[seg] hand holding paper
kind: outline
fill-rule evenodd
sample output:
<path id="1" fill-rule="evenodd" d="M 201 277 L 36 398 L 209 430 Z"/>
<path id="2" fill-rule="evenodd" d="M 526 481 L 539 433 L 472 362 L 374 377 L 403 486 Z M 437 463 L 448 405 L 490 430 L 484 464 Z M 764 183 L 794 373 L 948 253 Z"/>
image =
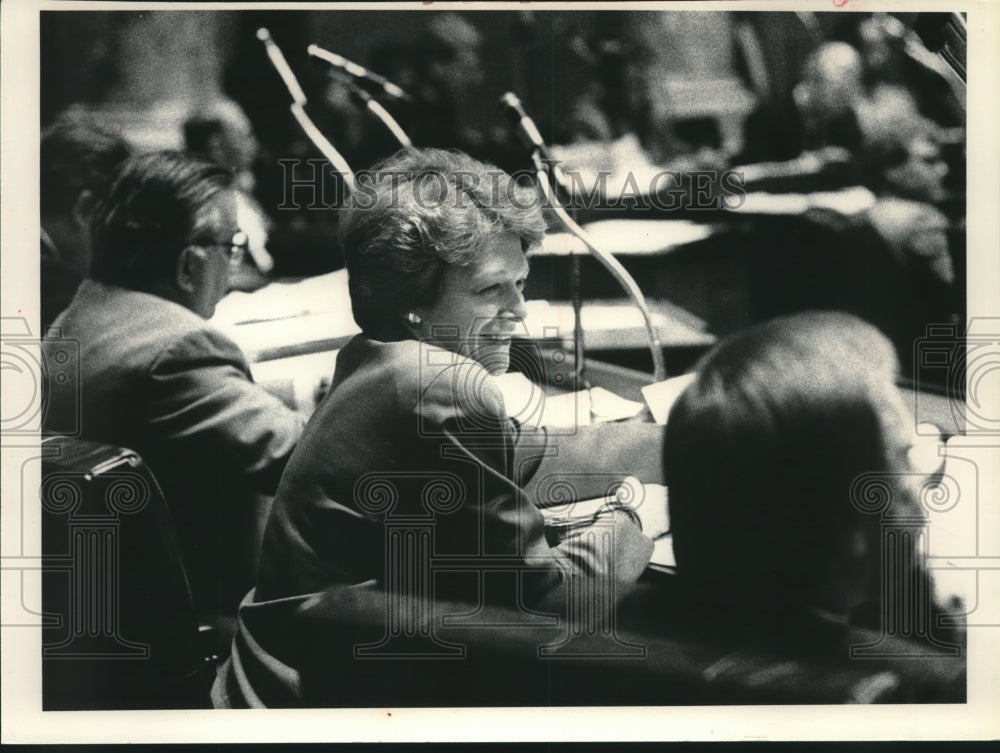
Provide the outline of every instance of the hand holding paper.
<path id="1" fill-rule="evenodd" d="M 615 495 L 618 501 L 631 506 L 639 516 L 644 534 L 654 540 L 669 532 L 670 527 L 666 487 L 658 485 L 645 485 L 637 478 L 629 476 L 622 484 Z"/>

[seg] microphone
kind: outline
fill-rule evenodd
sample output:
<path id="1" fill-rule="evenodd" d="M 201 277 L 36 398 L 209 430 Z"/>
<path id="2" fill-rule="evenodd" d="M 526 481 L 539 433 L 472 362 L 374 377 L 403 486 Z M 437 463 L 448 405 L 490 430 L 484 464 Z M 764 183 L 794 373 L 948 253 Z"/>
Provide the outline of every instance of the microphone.
<path id="1" fill-rule="evenodd" d="M 647 330 L 656 381 L 664 380 L 666 373 L 661 344 L 645 299 L 635 280 L 614 256 L 593 243 L 586 232 L 569 215 L 559 201 L 558 188 L 572 196 L 572 186 L 556 160 L 551 157 L 536 125 L 525 111 L 518 97 L 513 92 L 507 92 L 501 97 L 500 104 L 511 120 L 520 139 L 531 152 L 539 175 L 539 182 L 551 204 L 552 209 L 568 231 L 582 241 L 592 255 L 610 272 L 626 291 L 642 314 Z M 580 378 L 583 374 L 582 326 L 579 315 L 579 297 L 574 295 L 576 353 L 580 359 L 577 374 Z M 541 177 L 542 172 L 546 174 L 549 180 L 544 182 Z"/>
<path id="2" fill-rule="evenodd" d="M 414 99 L 400 87 L 366 68 L 339 55 L 326 50 L 315 44 L 310 44 L 307 49 L 308 54 L 322 60 L 356 78 L 370 83 L 378 87 L 389 97 L 411 103 Z"/>
<path id="3" fill-rule="evenodd" d="M 307 102 L 306 96 L 282 52 L 266 27 L 260 27 L 256 35 L 259 40 L 264 43 L 266 52 L 272 64 L 283 81 L 293 100 L 290 109 L 293 115 L 307 136 L 328 161 L 345 177 L 345 186 L 350 187 L 354 182 L 354 174 L 347 162 L 314 123 L 305 110 Z"/>
<path id="4" fill-rule="evenodd" d="M 266 27 L 260 27 L 257 32 L 257 38 L 264 43 L 266 52 L 268 56 L 292 97 L 295 104 L 304 107 L 307 102 L 306 96 L 280 49 L 274 41 Z"/>
<path id="5" fill-rule="evenodd" d="M 535 123 L 525 111 L 519 98 L 513 92 L 507 92 L 500 98 L 500 104 L 507 114 L 513 125 L 515 131 L 525 147 L 531 151 L 536 152 L 546 161 L 553 162 L 543 139 Z"/>
<path id="6" fill-rule="evenodd" d="M 370 93 L 348 79 L 346 82 L 351 98 L 362 106 L 382 123 L 401 147 L 407 148 L 412 146 L 412 142 L 404 130 L 392 116 Z"/>
<path id="7" fill-rule="evenodd" d="M 522 143 L 532 154 L 535 161 L 536 169 L 547 171 L 555 185 L 568 196 L 572 196 L 573 192 L 572 184 L 556 159 L 552 157 L 535 123 L 524 109 L 519 98 L 513 92 L 507 92 L 500 98 L 500 104 L 513 124 L 514 129 Z"/>

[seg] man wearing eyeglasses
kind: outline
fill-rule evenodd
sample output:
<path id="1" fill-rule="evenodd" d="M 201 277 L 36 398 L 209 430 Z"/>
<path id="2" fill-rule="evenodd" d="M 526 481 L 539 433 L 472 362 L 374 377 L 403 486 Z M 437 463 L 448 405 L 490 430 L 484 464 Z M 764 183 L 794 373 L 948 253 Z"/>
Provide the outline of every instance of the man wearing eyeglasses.
<path id="1" fill-rule="evenodd" d="M 59 345 L 68 339 L 79 342 L 79 390 L 53 389 L 44 424 L 49 432 L 67 424 L 67 413 L 77 411 L 80 438 L 132 448 L 146 460 L 162 486 L 180 536 L 197 605 L 205 617 L 234 612 L 254 576 L 255 495 L 272 494 L 305 420 L 252 381 L 246 359 L 235 343 L 206 322 L 227 290 L 230 269 L 246 249 L 246 235 L 238 228 L 232 174 L 226 169 L 171 152 L 159 152 L 128 159 L 92 221 L 93 257 L 90 280 L 85 280 L 42 346 L 50 372 L 55 366 Z"/>

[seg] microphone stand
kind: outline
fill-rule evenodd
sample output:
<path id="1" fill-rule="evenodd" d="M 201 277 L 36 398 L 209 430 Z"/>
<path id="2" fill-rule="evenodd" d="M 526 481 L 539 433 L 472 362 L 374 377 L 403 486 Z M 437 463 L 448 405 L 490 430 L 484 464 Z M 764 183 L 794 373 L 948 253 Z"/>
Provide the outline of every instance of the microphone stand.
<path id="1" fill-rule="evenodd" d="M 384 93 L 399 100 L 408 101 L 412 98 L 399 87 L 381 76 L 361 66 L 322 48 L 315 44 L 310 44 L 307 49 L 308 54 L 327 63 L 334 68 L 345 71 L 348 75 L 368 81 L 381 88 Z M 412 141 L 392 115 L 367 91 L 350 80 L 345 80 L 352 94 L 362 102 L 367 110 L 381 122 L 402 148 L 412 147 Z"/>
<path id="2" fill-rule="evenodd" d="M 386 95 L 395 99 L 410 102 L 414 101 L 412 97 L 400 87 L 380 75 L 373 72 L 364 67 L 345 58 L 322 48 L 315 44 L 310 44 L 307 49 L 307 53 L 312 56 L 325 61 L 333 67 L 344 71 L 357 80 L 365 81 L 378 88 Z"/>
<path id="3" fill-rule="evenodd" d="M 536 126 L 524 111 L 515 95 L 508 93 L 500 101 L 516 118 L 516 128 L 530 150 L 538 182 L 555 214 L 567 231 L 579 239 L 593 256 L 608 270 L 629 296 L 642 315 L 647 333 L 653 366 L 653 376 L 656 381 L 663 381 L 667 375 L 660 341 L 644 296 L 634 279 L 611 253 L 598 247 L 583 228 L 567 213 L 558 196 L 560 190 L 569 191 L 556 161 L 550 158 Z M 579 306 L 579 267 L 575 266 L 572 273 L 571 286 L 574 290 L 573 298 L 575 327 L 574 340 L 577 350 L 577 376 L 585 382 L 583 366 L 583 331 Z M 574 253 L 573 259 L 578 262 Z"/>
<path id="4" fill-rule="evenodd" d="M 536 169 L 536 176 L 551 207 L 567 231 L 584 243 L 588 250 L 611 274 L 627 293 L 642 315 L 646 328 L 653 365 L 653 376 L 655 381 L 663 381 L 667 376 L 662 350 L 662 345 L 656 332 L 649 309 L 643 294 L 632 276 L 611 253 L 597 246 L 586 231 L 568 214 L 558 199 L 557 192 L 553 187 L 555 180 L 550 174 L 547 161 L 542 160 L 536 148 L 532 156 Z M 578 329 L 583 330 L 578 324 Z M 582 362 L 582 352 L 580 356 Z"/>
<path id="5" fill-rule="evenodd" d="M 412 147 L 412 141 L 392 115 L 368 92 L 347 79 L 345 82 L 354 96 L 361 101 L 368 112 L 381 122 L 397 142 L 402 149 Z"/>
<path id="6" fill-rule="evenodd" d="M 322 133 L 305 111 L 307 100 L 305 94 L 280 49 L 273 40 L 268 29 L 262 26 L 257 32 L 257 36 L 264 44 L 268 56 L 292 97 L 291 112 L 308 138 L 333 167 L 344 177 L 345 195 L 352 189 L 354 182 L 354 174 L 346 160 Z"/>

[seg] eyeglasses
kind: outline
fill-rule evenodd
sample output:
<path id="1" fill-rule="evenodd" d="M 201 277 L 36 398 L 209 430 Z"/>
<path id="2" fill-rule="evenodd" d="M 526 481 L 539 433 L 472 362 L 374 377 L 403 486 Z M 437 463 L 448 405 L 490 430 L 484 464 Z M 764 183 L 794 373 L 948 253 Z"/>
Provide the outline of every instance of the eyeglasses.
<path id="1" fill-rule="evenodd" d="M 248 249 L 249 241 L 247 234 L 243 231 L 237 231 L 232 237 L 231 241 L 200 242 L 198 245 L 205 248 L 223 248 L 230 262 L 234 264 L 238 263 Z"/>

